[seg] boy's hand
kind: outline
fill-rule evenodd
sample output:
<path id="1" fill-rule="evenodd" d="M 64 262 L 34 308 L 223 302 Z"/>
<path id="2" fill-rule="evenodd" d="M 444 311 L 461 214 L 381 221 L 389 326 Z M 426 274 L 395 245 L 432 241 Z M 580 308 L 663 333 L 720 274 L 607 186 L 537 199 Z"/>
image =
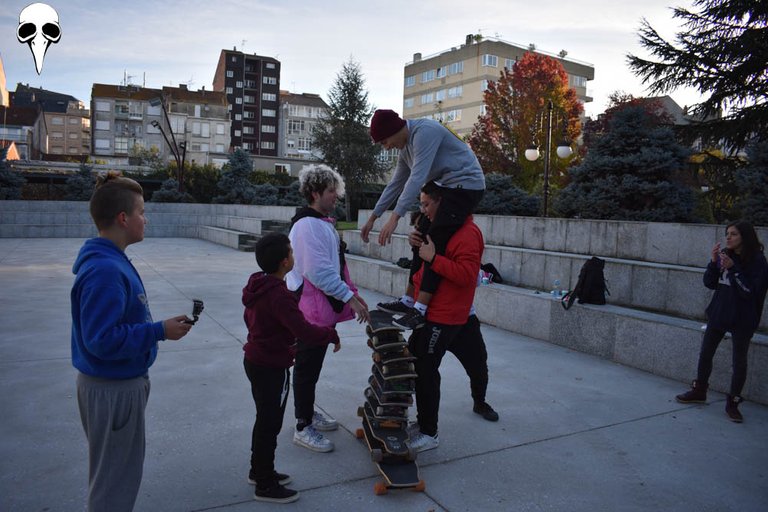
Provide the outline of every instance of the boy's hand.
<path id="1" fill-rule="evenodd" d="M 427 234 L 426 241 L 419 247 L 419 256 L 423 261 L 427 262 L 432 263 L 435 257 L 436 253 L 435 247 L 430 236 Z"/>
<path id="2" fill-rule="evenodd" d="M 380 246 L 386 246 L 391 240 L 392 235 L 395 231 L 397 227 L 400 217 L 396 213 L 392 212 L 387 222 L 382 228 L 380 232 L 378 241 Z"/>
<path id="3" fill-rule="evenodd" d="M 357 297 L 358 296 L 353 296 L 348 303 L 352 309 L 356 316 L 359 323 L 370 322 L 370 315 L 368 311 L 367 306 L 362 303 Z"/>
<path id="4" fill-rule="evenodd" d="M 192 326 L 190 323 L 184 323 L 190 319 L 185 315 L 180 315 L 163 321 L 163 326 L 165 334 L 165 338 L 169 340 L 178 340 L 185 336 L 190 330 Z"/>
<path id="5" fill-rule="evenodd" d="M 372 214 L 367 221 L 361 229 L 361 238 L 364 243 L 369 243 L 369 235 L 373 228 L 376 216 Z"/>

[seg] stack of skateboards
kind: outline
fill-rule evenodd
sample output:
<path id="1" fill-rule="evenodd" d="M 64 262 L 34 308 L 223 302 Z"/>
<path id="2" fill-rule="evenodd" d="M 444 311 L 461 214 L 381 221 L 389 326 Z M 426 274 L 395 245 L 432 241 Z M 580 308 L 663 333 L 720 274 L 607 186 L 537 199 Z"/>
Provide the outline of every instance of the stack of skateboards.
<path id="1" fill-rule="evenodd" d="M 415 357 L 411 356 L 401 330 L 393 325 L 391 315 L 381 311 L 372 311 L 370 323 L 366 330 L 369 337 L 368 344 L 373 351 L 373 364 L 368 382 L 369 386 L 364 390 L 365 402 L 358 409 L 358 414 L 362 419 L 362 427 L 356 431 L 357 437 L 365 440 L 370 450 L 372 459 L 384 478 L 384 482 L 377 482 L 373 489 L 377 495 L 386 493 L 389 488 L 411 488 L 422 492 L 426 486 L 419 476 L 415 450 L 409 447 L 408 418 L 408 408 L 412 405 L 415 392 Z"/>

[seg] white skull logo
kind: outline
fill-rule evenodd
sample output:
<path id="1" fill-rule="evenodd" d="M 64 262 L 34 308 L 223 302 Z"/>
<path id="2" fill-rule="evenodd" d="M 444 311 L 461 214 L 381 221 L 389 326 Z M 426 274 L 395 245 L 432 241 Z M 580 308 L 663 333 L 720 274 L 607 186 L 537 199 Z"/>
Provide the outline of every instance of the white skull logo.
<path id="1" fill-rule="evenodd" d="M 42 70 L 44 57 L 50 44 L 58 43 L 61 37 L 61 29 L 58 14 L 53 8 L 46 4 L 40 3 L 33 3 L 22 10 L 19 16 L 19 24 L 17 30 L 17 38 L 20 43 L 27 43 L 32 51 L 38 76 Z"/>

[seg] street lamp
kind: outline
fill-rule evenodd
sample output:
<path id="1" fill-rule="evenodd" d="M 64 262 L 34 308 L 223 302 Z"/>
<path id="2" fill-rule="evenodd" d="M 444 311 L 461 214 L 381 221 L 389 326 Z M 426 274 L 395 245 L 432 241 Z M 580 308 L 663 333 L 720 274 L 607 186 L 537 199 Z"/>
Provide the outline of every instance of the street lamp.
<path id="1" fill-rule="evenodd" d="M 151 125 L 160 131 L 168 146 L 177 164 L 177 171 L 178 191 L 183 193 L 183 183 L 184 163 L 186 152 L 186 141 L 177 144 L 163 98 L 159 97 L 149 99 L 149 104 L 154 107 L 161 106 L 171 137 L 171 140 L 169 140 L 161 124 L 155 120 L 151 121 Z M 182 151 L 180 155 L 179 147 Z M 173 144 L 170 144 L 172 139 Z"/>
<path id="2" fill-rule="evenodd" d="M 544 218 L 548 216 L 549 177 L 550 173 L 550 157 L 552 138 L 552 119 L 554 108 L 552 100 L 548 100 L 547 107 L 546 145 L 544 149 L 544 161 L 545 165 L 544 170 L 543 203 L 543 212 Z M 572 152 L 570 145 L 566 138 L 567 118 L 563 118 L 563 138 L 558 145 L 556 152 L 557 156 L 562 159 L 569 157 Z M 540 153 L 536 145 L 532 143 L 525 151 L 526 160 L 533 161 L 539 159 Z"/>

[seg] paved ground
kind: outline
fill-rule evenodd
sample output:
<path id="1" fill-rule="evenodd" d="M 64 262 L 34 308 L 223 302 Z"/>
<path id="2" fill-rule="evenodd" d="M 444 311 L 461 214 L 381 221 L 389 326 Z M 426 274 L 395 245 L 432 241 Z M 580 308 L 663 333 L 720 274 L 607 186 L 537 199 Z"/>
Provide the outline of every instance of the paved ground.
<path id="1" fill-rule="evenodd" d="M 490 357 L 489 401 L 500 411 L 501 422 L 488 423 L 472 413 L 467 378 L 449 354 L 443 365 L 440 447 L 419 457 L 426 493 L 396 492 L 377 497 L 371 492 L 378 475 L 363 444 L 353 436 L 359 422 L 356 413 L 371 364 L 362 326 L 350 322 L 342 326 L 343 351 L 329 355 L 319 387 L 318 406 L 337 418 L 343 427 L 330 435 L 337 448 L 332 454 L 317 454 L 291 444 L 292 414 L 287 414 L 277 453 L 278 470 L 291 474 L 302 499 L 288 507 L 294 510 L 505 511 L 765 511 L 768 507 L 768 407 L 744 403 L 745 424 L 735 425 L 725 419 L 723 395 L 712 394 L 709 406 L 681 406 L 671 398 L 686 387 L 680 383 L 493 328 L 483 327 Z M 252 253 L 243 253 L 202 241 L 187 239 L 150 239 L 127 250 L 144 279 L 156 320 L 189 311 L 193 296 L 205 299 L 205 314 L 189 336 L 180 342 L 161 342 L 161 353 L 151 371 L 152 389 L 148 410 L 148 453 L 137 511 L 267 510 L 276 507 L 252 501 L 252 488 L 245 482 L 254 409 L 242 365 L 241 346 L 245 338 L 239 292 L 256 265 Z M 82 239 L 0 239 L 0 511 L 82 511 L 87 479 L 86 448 L 73 395 L 75 374 L 69 359 L 69 291 L 72 280 L 70 268 Z M 382 299 L 377 293 L 362 293 L 370 305 Z"/>

